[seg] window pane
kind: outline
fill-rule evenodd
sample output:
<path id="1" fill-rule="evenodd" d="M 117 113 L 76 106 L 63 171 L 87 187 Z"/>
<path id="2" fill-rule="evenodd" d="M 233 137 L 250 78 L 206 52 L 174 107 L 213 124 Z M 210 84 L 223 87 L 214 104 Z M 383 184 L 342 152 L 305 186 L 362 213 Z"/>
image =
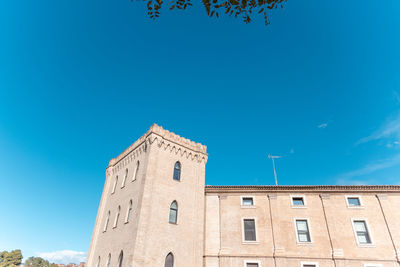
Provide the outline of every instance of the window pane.
<path id="1" fill-rule="evenodd" d="M 176 223 L 177 212 L 176 210 L 172 210 L 171 208 L 170 212 L 169 221 L 171 223 Z"/>
<path id="2" fill-rule="evenodd" d="M 243 205 L 246 206 L 252 206 L 253 204 L 253 198 L 243 198 L 242 202 L 243 200 Z"/>
<path id="3" fill-rule="evenodd" d="M 179 182 L 180 178 L 181 166 L 179 162 L 176 162 L 174 166 L 174 170 L 173 177 L 174 180 L 178 180 Z"/>
<path id="4" fill-rule="evenodd" d="M 358 240 L 360 244 L 367 244 L 371 243 L 369 236 L 367 232 L 357 232 L 357 234 Z"/>
<path id="5" fill-rule="evenodd" d="M 309 237 L 307 233 L 299 233 L 299 241 L 302 242 L 307 242 L 311 241 L 309 239 Z"/>
<path id="6" fill-rule="evenodd" d="M 307 221 L 303 220 L 297 220 L 296 222 L 297 226 L 297 230 L 302 231 L 308 231 Z"/>
<path id="7" fill-rule="evenodd" d="M 163 266 L 168 267 L 173 267 L 174 261 L 173 255 L 170 253 L 169 253 L 166 258 L 165 261 L 165 265 Z"/>
<path id="8" fill-rule="evenodd" d="M 247 219 L 245 220 L 244 221 L 244 228 L 245 240 L 248 241 L 256 241 L 255 224 L 255 223 L 254 219 Z"/>
<path id="9" fill-rule="evenodd" d="M 177 203 L 174 201 L 171 205 L 171 209 L 177 209 Z"/>
<path id="10" fill-rule="evenodd" d="M 359 231 L 366 231 L 366 229 L 365 222 L 363 221 L 354 221 L 355 230 L 358 232 Z"/>
<path id="11" fill-rule="evenodd" d="M 312 264 L 305 264 L 301 266 L 305 267 L 316 267 L 316 265 Z"/>
<path id="12" fill-rule="evenodd" d="M 258 263 L 248 263 L 247 262 L 246 267 L 259 267 Z"/>
<path id="13" fill-rule="evenodd" d="M 355 197 L 353 198 L 349 198 L 347 199 L 348 201 L 349 206 L 360 206 L 360 202 L 359 198 Z"/>
<path id="14" fill-rule="evenodd" d="M 304 206 L 304 201 L 302 197 L 296 197 L 292 199 L 293 201 L 293 205 L 298 206 Z"/>

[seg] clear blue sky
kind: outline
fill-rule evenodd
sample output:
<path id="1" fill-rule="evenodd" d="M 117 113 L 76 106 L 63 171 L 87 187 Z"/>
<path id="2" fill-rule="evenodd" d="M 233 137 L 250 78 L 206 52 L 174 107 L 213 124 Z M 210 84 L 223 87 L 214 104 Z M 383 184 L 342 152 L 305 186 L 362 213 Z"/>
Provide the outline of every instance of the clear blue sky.
<path id="1" fill-rule="evenodd" d="M 273 184 L 272 164 L 267 158 L 268 153 L 284 156 L 276 162 L 280 184 L 398 184 L 400 180 L 400 8 L 400 1 L 345 0 L 331 1 L 310 0 L 300 1 L 288 0 L 284 9 L 271 12 L 271 26 L 265 27 L 261 18 L 248 25 L 232 18 L 208 19 L 200 2 L 185 12 L 164 10 L 160 20 L 152 21 L 146 17 L 145 3 L 126 0 L 13 0 L 0 3 L 0 250 L 22 249 L 24 256 L 41 255 L 60 261 L 70 260 L 88 249 L 109 159 L 116 156 L 144 133 L 155 122 L 172 131 L 208 146 L 209 158 L 206 171 L 206 183 L 219 185 L 236 184 Z"/>

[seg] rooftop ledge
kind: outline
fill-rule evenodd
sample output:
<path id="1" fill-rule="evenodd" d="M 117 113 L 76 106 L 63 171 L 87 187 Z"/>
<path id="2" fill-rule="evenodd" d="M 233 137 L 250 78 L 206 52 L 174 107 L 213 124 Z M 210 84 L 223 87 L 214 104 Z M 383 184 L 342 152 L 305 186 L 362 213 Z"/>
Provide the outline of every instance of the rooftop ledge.
<path id="1" fill-rule="evenodd" d="M 131 145 L 115 158 L 111 159 L 108 166 L 113 166 L 117 163 L 132 151 L 134 150 L 146 141 L 146 138 L 152 134 L 160 136 L 161 138 L 177 144 L 198 153 L 201 153 L 207 155 L 207 147 L 201 143 L 197 143 L 189 139 L 180 136 L 174 133 L 164 129 L 164 128 L 154 123 L 145 134 L 138 139 Z"/>
<path id="2" fill-rule="evenodd" d="M 280 186 L 266 185 L 231 185 L 221 186 L 205 185 L 205 193 L 234 192 L 299 192 L 363 192 L 396 192 L 400 193 L 400 185 L 284 185 Z"/>

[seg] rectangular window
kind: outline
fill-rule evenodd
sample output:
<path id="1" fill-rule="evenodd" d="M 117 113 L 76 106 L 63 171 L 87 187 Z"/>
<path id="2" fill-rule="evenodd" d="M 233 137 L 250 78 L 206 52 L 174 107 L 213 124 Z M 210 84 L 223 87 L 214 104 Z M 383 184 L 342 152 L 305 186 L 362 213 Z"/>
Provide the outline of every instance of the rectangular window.
<path id="1" fill-rule="evenodd" d="M 242 205 L 245 206 L 252 206 L 254 205 L 253 198 L 254 197 L 243 197 L 242 200 Z"/>
<path id="2" fill-rule="evenodd" d="M 366 222 L 363 220 L 354 220 L 353 223 L 355 233 L 359 244 L 370 244 L 372 243 L 370 237 L 367 227 Z"/>
<path id="3" fill-rule="evenodd" d="M 298 242 L 311 242 L 310 235 L 309 231 L 308 224 L 307 220 L 296 220 L 296 226 L 297 232 Z"/>
<path id="4" fill-rule="evenodd" d="M 256 241 L 256 237 L 255 220 L 253 219 L 245 219 L 243 220 L 244 228 L 244 240 L 247 241 Z"/>
<path id="5" fill-rule="evenodd" d="M 292 202 L 293 206 L 304 206 L 304 198 L 302 197 L 292 197 Z"/>
<path id="6" fill-rule="evenodd" d="M 349 197 L 347 198 L 348 206 L 352 207 L 353 206 L 361 206 L 360 200 L 359 197 Z"/>
<path id="7" fill-rule="evenodd" d="M 257 263 L 251 263 L 247 262 L 246 265 L 246 267 L 259 267 L 259 264 Z"/>
<path id="8" fill-rule="evenodd" d="M 302 262 L 301 265 L 301 267 L 318 267 L 318 263 L 307 263 L 309 262 L 306 263 Z"/>

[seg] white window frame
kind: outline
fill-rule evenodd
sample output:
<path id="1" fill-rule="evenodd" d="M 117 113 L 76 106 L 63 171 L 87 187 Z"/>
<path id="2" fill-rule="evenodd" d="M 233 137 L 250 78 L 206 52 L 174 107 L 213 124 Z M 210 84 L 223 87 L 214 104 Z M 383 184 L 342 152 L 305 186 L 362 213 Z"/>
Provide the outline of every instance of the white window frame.
<path id="1" fill-rule="evenodd" d="M 318 262 L 301 262 L 301 267 L 304 267 L 304 265 L 315 265 L 315 267 L 319 267 L 319 266 Z"/>
<path id="2" fill-rule="evenodd" d="M 345 199 L 347 207 L 353 209 L 357 209 L 364 208 L 363 202 L 361 196 L 359 195 L 345 195 Z M 360 203 L 360 205 L 358 206 L 353 206 L 349 205 L 348 198 L 358 198 Z"/>
<path id="3" fill-rule="evenodd" d="M 369 222 L 367 218 L 351 218 L 351 222 L 356 243 L 358 247 L 375 247 L 375 245 L 372 230 L 370 227 L 370 226 Z M 367 244 L 360 244 L 358 238 L 354 224 L 354 221 L 364 221 L 371 243 Z"/>
<path id="4" fill-rule="evenodd" d="M 311 226 L 309 218 L 294 218 L 293 220 L 294 224 L 294 228 L 296 237 L 297 245 L 305 245 L 312 244 L 314 243 L 312 233 Z M 299 241 L 297 229 L 297 225 L 296 221 L 298 220 L 303 220 L 307 221 L 308 231 L 309 231 L 310 241 L 308 242 L 303 242 Z"/>
<path id="5" fill-rule="evenodd" d="M 307 208 L 307 203 L 305 195 L 290 195 L 290 200 L 292 209 L 293 208 Z M 302 198 L 303 200 L 303 204 L 302 206 L 298 205 L 294 205 L 293 200 L 293 198 Z"/>
<path id="6" fill-rule="evenodd" d="M 367 263 L 363 265 L 365 266 L 363 267 L 381 267 L 384 265 L 380 264 L 372 263 Z"/>
<path id="7" fill-rule="evenodd" d="M 255 208 L 256 206 L 255 197 L 251 195 L 244 195 L 240 197 L 241 203 L 241 208 Z M 253 202 L 253 205 L 244 205 L 243 203 L 243 199 L 246 198 L 252 198 Z"/>
<path id="8" fill-rule="evenodd" d="M 249 263 L 253 263 L 254 265 L 254 263 L 258 264 L 258 267 L 261 267 L 261 261 L 257 260 L 244 260 L 244 267 L 247 267 L 248 262 Z"/>
<path id="9" fill-rule="evenodd" d="M 257 217 L 242 217 L 241 223 L 242 233 L 242 243 L 245 244 L 259 244 L 259 238 L 257 228 L 258 228 L 257 223 Z M 254 220 L 255 230 L 256 239 L 255 241 L 249 240 L 245 240 L 245 233 L 244 220 L 250 220 L 252 219 Z"/>

